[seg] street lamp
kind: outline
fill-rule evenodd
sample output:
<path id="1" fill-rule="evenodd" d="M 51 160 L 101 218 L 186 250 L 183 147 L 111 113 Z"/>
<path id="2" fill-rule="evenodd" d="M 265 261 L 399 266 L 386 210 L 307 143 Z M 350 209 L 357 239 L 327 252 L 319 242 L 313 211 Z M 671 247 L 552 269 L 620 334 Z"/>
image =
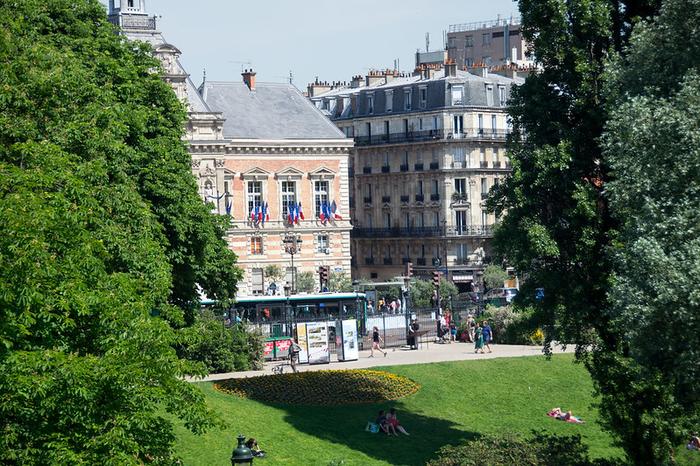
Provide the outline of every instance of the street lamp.
<path id="1" fill-rule="evenodd" d="M 294 265 L 294 255 L 300 252 L 302 242 L 301 238 L 296 235 L 289 233 L 283 238 L 284 249 L 286 253 L 290 254 L 291 258 L 292 279 L 291 288 L 292 293 L 296 293 L 295 282 L 295 274 L 296 276 Z"/>
<path id="2" fill-rule="evenodd" d="M 287 322 L 288 320 L 290 327 L 292 323 L 292 321 L 291 310 L 289 298 L 290 298 L 291 291 L 291 287 L 289 283 L 286 283 L 283 288 L 284 288 L 284 294 L 286 298 L 286 310 Z"/>
<path id="3" fill-rule="evenodd" d="M 237 436 L 238 443 L 237 447 L 233 450 L 231 458 L 231 462 L 232 466 L 239 464 L 248 464 L 252 465 L 254 456 L 252 450 L 245 445 L 245 441 L 246 437 L 242 435 Z"/>
<path id="4" fill-rule="evenodd" d="M 444 261 L 445 277 L 446 281 L 449 277 L 448 270 L 447 246 L 447 220 L 446 218 L 442 221 L 443 228 L 442 232 L 443 236 Z"/>

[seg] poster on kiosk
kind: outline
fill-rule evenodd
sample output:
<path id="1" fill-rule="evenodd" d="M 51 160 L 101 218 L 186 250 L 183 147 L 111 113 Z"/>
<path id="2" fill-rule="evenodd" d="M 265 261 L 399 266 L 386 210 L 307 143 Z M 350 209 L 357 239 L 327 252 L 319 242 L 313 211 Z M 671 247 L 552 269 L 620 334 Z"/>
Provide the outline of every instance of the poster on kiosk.
<path id="1" fill-rule="evenodd" d="M 298 362 L 304 364 L 309 362 L 309 357 L 307 335 L 306 323 L 296 323 L 296 328 L 298 344 L 301 349 L 298 356 Z"/>
<path id="2" fill-rule="evenodd" d="M 350 319 L 348 320 L 337 321 L 336 326 L 336 349 L 338 361 L 349 361 L 358 360 L 359 356 L 357 337 L 357 324 L 355 319 Z"/>
<path id="3" fill-rule="evenodd" d="M 330 363 L 330 359 L 328 339 L 328 327 L 327 322 L 308 322 L 306 325 L 306 329 L 308 353 L 308 364 L 326 364 Z"/>

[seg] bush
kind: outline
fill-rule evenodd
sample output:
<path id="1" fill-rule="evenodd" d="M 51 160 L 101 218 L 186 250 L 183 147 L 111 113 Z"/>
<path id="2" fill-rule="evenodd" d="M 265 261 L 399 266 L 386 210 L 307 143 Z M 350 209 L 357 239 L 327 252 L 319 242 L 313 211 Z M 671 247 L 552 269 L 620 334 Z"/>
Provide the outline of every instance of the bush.
<path id="1" fill-rule="evenodd" d="M 263 359 L 263 336 L 259 333 L 247 328 L 242 324 L 237 324 L 229 327 L 225 326 L 223 321 L 209 311 L 199 314 L 192 326 L 182 329 L 179 342 L 176 348 L 179 356 L 186 359 L 204 363 L 209 371 L 215 373 L 261 369 Z"/>
<path id="2" fill-rule="evenodd" d="M 530 439 L 524 439 L 513 434 L 507 434 L 500 436 L 485 435 L 458 446 L 447 445 L 438 450 L 438 458 L 428 462 L 428 466 L 480 466 L 484 465 L 495 466 L 589 466 L 596 464 L 601 466 L 607 463 L 603 461 L 591 462 L 588 456 L 588 447 L 581 443 L 581 435 L 562 436 L 542 432 L 534 433 Z"/>
<path id="3" fill-rule="evenodd" d="M 480 320 L 488 320 L 493 330 L 495 343 L 502 344 L 535 345 L 542 345 L 544 341 L 544 335 L 541 329 L 537 327 L 533 320 L 533 312 L 529 309 L 516 311 L 512 306 L 499 307 L 487 306 L 486 311 L 480 318 Z"/>

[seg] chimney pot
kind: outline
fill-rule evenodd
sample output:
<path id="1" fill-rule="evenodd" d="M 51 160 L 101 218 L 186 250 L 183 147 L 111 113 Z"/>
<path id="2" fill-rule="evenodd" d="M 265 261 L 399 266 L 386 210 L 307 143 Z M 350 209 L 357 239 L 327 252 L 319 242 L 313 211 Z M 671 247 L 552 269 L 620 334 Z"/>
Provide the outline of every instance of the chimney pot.
<path id="1" fill-rule="evenodd" d="M 241 73 L 244 83 L 248 86 L 249 90 L 254 91 L 255 89 L 256 72 L 253 71 L 253 69 L 247 70 L 249 69 L 245 69 L 243 73 Z"/>

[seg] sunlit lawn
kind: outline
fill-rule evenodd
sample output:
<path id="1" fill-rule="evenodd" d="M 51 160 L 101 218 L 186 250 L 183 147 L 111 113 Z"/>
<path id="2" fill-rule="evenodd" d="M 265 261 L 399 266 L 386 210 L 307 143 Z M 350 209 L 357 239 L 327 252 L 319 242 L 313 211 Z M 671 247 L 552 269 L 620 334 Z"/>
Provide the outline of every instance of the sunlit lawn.
<path id="1" fill-rule="evenodd" d="M 256 437 L 268 456 L 258 463 L 277 464 L 326 465 L 334 461 L 349 465 L 421 465 L 434 456 L 434 452 L 444 444 L 455 443 L 486 433 L 516 432 L 527 435 L 535 428 L 563 434 L 580 433 L 594 458 L 620 456 L 620 451 L 611 446 L 610 437 L 596 424 L 597 412 L 592 406 L 592 383 L 583 366 L 574 363 L 571 355 L 558 355 L 548 361 L 543 357 L 527 357 L 387 367 L 383 369 L 411 378 L 423 386 L 415 395 L 395 402 L 379 405 L 324 407 L 276 406 L 239 398 L 218 392 L 208 383 L 200 384 L 210 405 L 229 425 L 225 430 L 213 430 L 202 436 L 195 436 L 183 428 L 178 428 L 178 453 L 187 465 L 229 465 L 235 435 L 239 433 Z M 379 409 L 397 408 L 400 420 L 410 433 L 410 437 L 390 437 L 364 432 L 365 423 L 374 417 Z M 587 422 L 582 425 L 569 424 L 548 418 L 545 413 L 554 406 L 570 409 Z"/>

